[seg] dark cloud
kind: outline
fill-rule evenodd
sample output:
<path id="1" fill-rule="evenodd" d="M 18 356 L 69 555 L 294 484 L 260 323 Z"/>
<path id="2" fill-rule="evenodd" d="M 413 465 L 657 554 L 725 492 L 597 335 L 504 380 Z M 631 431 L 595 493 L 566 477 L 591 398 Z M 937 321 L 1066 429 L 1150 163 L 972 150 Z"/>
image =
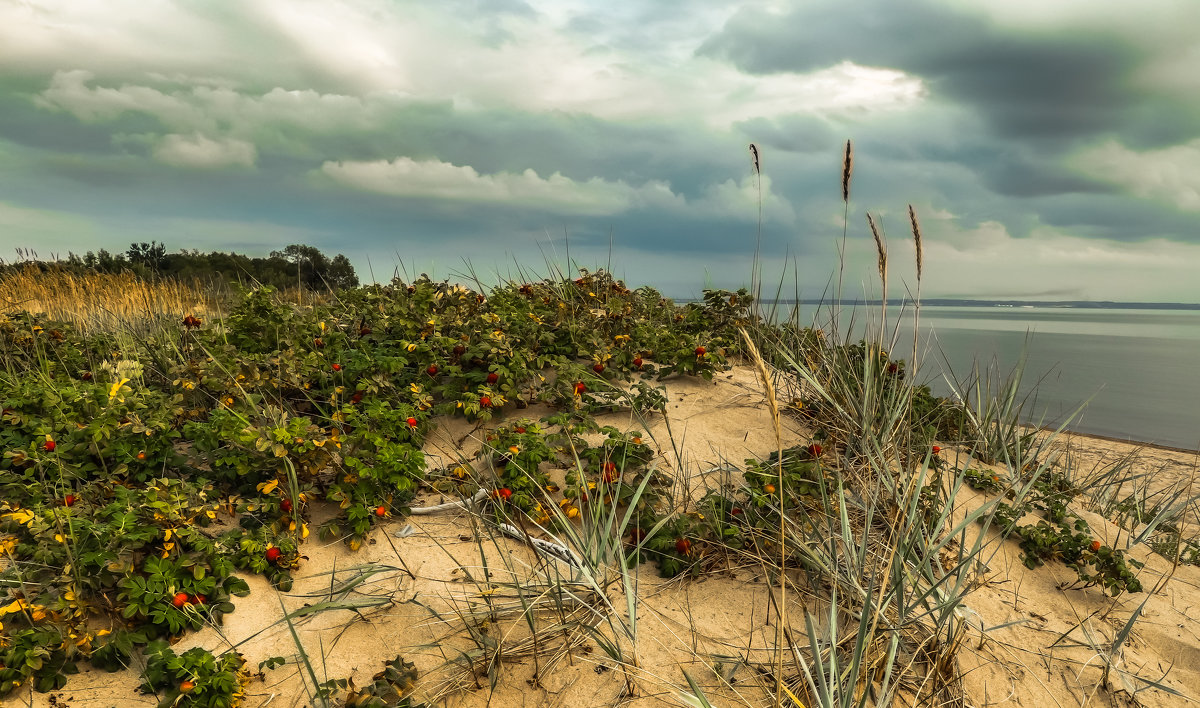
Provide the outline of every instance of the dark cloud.
<path id="1" fill-rule="evenodd" d="M 728 59 L 744 70 L 757 73 L 789 71 L 806 72 L 849 61 L 862 65 L 899 69 L 925 79 L 935 99 L 973 106 L 997 136 L 1037 141 L 1050 151 L 1068 141 L 1109 133 L 1136 135 L 1142 144 L 1177 140 L 1180 136 L 1200 133 L 1195 109 L 1176 112 L 1163 123 L 1161 109 L 1186 107 L 1186 102 L 1169 96 L 1154 96 L 1135 82 L 1135 74 L 1153 55 L 1120 33 L 1078 28 L 1038 32 L 997 27 L 975 12 L 919 0 L 903 2 L 879 1 L 852 3 L 803 2 L 778 17 L 756 9 L 741 10 L 699 48 L 699 54 Z M 1152 100 L 1158 109 L 1153 114 L 1139 107 Z"/>

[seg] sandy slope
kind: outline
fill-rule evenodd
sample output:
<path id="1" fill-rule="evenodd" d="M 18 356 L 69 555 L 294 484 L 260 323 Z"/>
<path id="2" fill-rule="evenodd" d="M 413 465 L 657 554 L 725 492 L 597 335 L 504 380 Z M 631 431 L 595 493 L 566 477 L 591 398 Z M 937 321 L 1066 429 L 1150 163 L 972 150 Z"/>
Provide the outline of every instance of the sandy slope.
<path id="1" fill-rule="evenodd" d="M 466 706 L 513 706 L 682 705 L 675 696 L 685 684 L 684 669 L 701 681 L 715 705 L 770 705 L 752 663 L 770 663 L 776 632 L 768 606 L 769 589 L 756 568 L 719 567 L 697 579 L 661 580 L 648 564 L 638 571 L 638 624 L 636 648 L 627 648 L 626 659 L 636 658 L 636 668 L 620 668 L 570 619 L 559 632 L 544 632 L 537 660 L 518 643 L 529 634 L 521 622 L 480 620 L 474 641 L 463 631 L 464 617 L 512 606 L 505 580 L 555 577 L 555 567 L 541 563 L 523 543 L 482 533 L 465 512 L 411 518 L 380 528 L 358 554 L 310 537 L 293 592 L 281 596 L 259 578 L 250 578 L 251 596 L 234 600 L 237 608 L 222 627 L 211 627 L 182 639 L 176 651 L 199 645 L 220 653 L 234 645 L 252 668 L 273 655 L 293 659 L 298 651 L 282 614 L 327 599 L 332 577 L 349 578 L 353 567 L 368 564 L 379 573 L 345 599 L 383 603 L 378 607 L 317 613 L 297 621 L 297 633 L 314 664 L 318 679 L 352 677 L 360 686 L 398 653 L 415 662 L 422 675 L 422 690 L 448 695 L 445 704 Z M 1200 567 L 1179 567 L 1161 591 L 1107 599 L 1097 588 L 1069 588 L 1074 572 L 1054 564 L 1030 572 L 1021 564 L 1016 543 L 994 543 L 988 572 L 967 600 L 986 631 L 972 633 L 960 654 L 969 705 L 1135 705 L 1129 690 L 1114 671 L 1103 688 L 1103 664 L 1087 643 L 1104 645 L 1143 602 L 1141 617 L 1115 661 L 1129 673 L 1157 680 L 1189 696 L 1200 696 Z M 645 422 L 614 414 L 603 422 L 648 433 L 659 449 L 658 465 L 677 475 L 693 497 L 703 485 L 729 481 L 716 467 L 766 455 L 776 447 L 772 418 L 753 370 L 741 366 L 708 382 L 692 379 L 669 382 L 667 416 Z M 9 697 L 5 705 L 154 706 L 155 697 L 136 695 L 137 669 L 112 674 L 86 672 L 71 678 L 65 691 Z M 297 663 L 291 662 L 250 683 L 244 706 L 311 706 Z M 425 446 L 433 464 L 474 454 L 483 433 L 461 420 L 444 421 Z M 1150 473 L 1157 489 L 1192 478 L 1194 455 L 1149 448 L 1133 463 Z M 1069 442 L 1073 462 L 1080 468 L 1102 469 L 1134 448 L 1122 443 L 1074 436 Z M 1141 579 L 1149 590 L 1172 570 L 1169 563 L 1140 547 L 1130 553 L 1148 562 Z M 1115 526 L 1084 510 L 1096 536 L 1118 547 L 1128 537 Z M 499 667 L 476 662 L 479 646 L 498 641 L 507 650 Z M 1136 696 L 1143 705 L 1181 705 L 1185 701 L 1151 689 Z M 807 433 L 797 422 L 784 418 L 784 445 L 807 442 Z M 606 593 L 624 619 L 624 601 L 612 587 Z M 789 611 L 800 618 L 802 598 L 793 597 Z M 536 418 L 545 412 L 530 408 L 513 415 Z M 412 523 L 412 535 L 395 537 L 404 523 Z M 982 499 L 971 491 L 964 499 L 967 506 Z M 447 671 L 448 661 L 474 670 Z M 463 691 L 444 692 L 452 679 Z M 571 647 L 571 651 L 546 651 L 547 646 Z M 427 497 L 416 504 L 442 501 Z"/>

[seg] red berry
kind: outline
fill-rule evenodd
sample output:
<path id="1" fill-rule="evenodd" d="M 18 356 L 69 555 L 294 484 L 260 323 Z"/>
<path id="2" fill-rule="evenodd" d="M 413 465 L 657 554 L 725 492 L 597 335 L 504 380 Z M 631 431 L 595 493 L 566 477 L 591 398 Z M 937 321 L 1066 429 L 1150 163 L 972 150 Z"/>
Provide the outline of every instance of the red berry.
<path id="1" fill-rule="evenodd" d="M 691 544 L 689 540 L 684 538 L 676 539 L 675 548 L 678 553 L 685 556 L 690 554 L 690 550 Z"/>
<path id="2" fill-rule="evenodd" d="M 173 596 L 172 604 L 177 608 L 182 608 L 189 600 L 189 595 L 184 592 L 178 592 Z"/>
<path id="3" fill-rule="evenodd" d="M 936 454 L 940 453 L 941 449 L 939 446 L 935 445 L 933 446 L 932 447 L 932 453 L 936 455 Z"/>
<path id="4" fill-rule="evenodd" d="M 735 516 L 740 515 L 743 513 L 742 509 L 737 507 L 735 507 L 731 509 L 731 514 Z"/>
<path id="5" fill-rule="evenodd" d="M 498 374 L 494 372 L 490 372 L 487 376 L 486 380 L 489 385 L 497 382 L 499 378 Z"/>
<path id="6" fill-rule="evenodd" d="M 64 506 L 70 507 L 74 505 L 76 501 L 76 497 L 72 493 L 65 496 L 63 502 Z"/>
<path id="7" fill-rule="evenodd" d="M 526 433 L 527 428 L 520 426 L 519 426 L 515 428 L 515 432 L 519 434 L 523 434 Z"/>
<path id="8" fill-rule="evenodd" d="M 574 391 L 575 395 L 581 395 L 587 391 L 585 384 L 581 382 L 577 382 L 574 386 Z"/>
<path id="9" fill-rule="evenodd" d="M 374 512 L 376 516 L 381 518 L 386 515 L 386 508 L 381 505 L 376 507 L 375 512 Z"/>
<path id="10" fill-rule="evenodd" d="M 809 445 L 807 449 L 809 454 L 813 457 L 818 457 L 823 453 L 823 448 L 818 444 L 814 443 Z"/>
<path id="11" fill-rule="evenodd" d="M 332 365 L 332 370 L 336 372 L 341 371 L 342 367 L 339 363 L 335 363 L 333 364 Z"/>
<path id="12" fill-rule="evenodd" d="M 1097 540 L 1094 540 L 1091 545 L 1092 552 L 1098 552 L 1101 547 L 1101 543 Z"/>
<path id="13" fill-rule="evenodd" d="M 48 452 L 52 452 L 56 449 L 56 444 L 54 440 L 48 438 L 43 445 L 44 450 Z"/>
<path id="14" fill-rule="evenodd" d="M 695 350 L 696 357 L 703 357 L 706 353 L 706 349 L 702 346 L 698 346 Z"/>
<path id="15" fill-rule="evenodd" d="M 192 600 L 193 604 L 199 605 L 203 605 L 206 601 L 206 597 L 200 594 L 196 594 L 198 595 L 193 596 Z"/>
<path id="16" fill-rule="evenodd" d="M 281 550 L 277 547 L 271 547 L 266 550 L 265 555 L 266 560 L 271 563 L 275 563 L 281 558 Z"/>
<path id="17" fill-rule="evenodd" d="M 640 357 L 635 357 L 632 362 L 634 367 L 640 369 L 643 364 L 643 359 Z"/>
<path id="18" fill-rule="evenodd" d="M 602 373 L 605 369 L 605 366 L 601 363 L 597 363 L 591 368 L 598 374 Z"/>
<path id="19" fill-rule="evenodd" d="M 498 494 L 501 500 L 506 501 L 510 500 L 512 496 L 513 492 L 508 488 L 502 488 L 498 490 Z"/>
<path id="20" fill-rule="evenodd" d="M 416 428 L 418 424 L 417 418 L 412 417 L 408 417 L 406 423 L 412 428 Z"/>
<path id="21" fill-rule="evenodd" d="M 179 692 L 183 694 L 190 693 L 195 687 L 195 682 L 188 680 L 183 680 L 179 685 Z"/>
<path id="22" fill-rule="evenodd" d="M 480 405 L 486 408 L 491 407 L 491 400 L 489 396 L 484 396 L 480 398 Z"/>
<path id="23" fill-rule="evenodd" d="M 618 475 L 617 469 L 615 464 L 611 462 L 606 462 L 603 466 L 603 478 L 605 482 L 612 483 L 617 479 Z"/>
<path id="24" fill-rule="evenodd" d="M 293 509 L 293 505 L 292 501 L 288 498 L 281 499 L 280 505 L 281 509 L 286 513 L 290 513 Z"/>
<path id="25" fill-rule="evenodd" d="M 357 390 L 352 396 L 350 400 L 352 404 L 356 404 L 360 403 L 364 396 L 365 392 L 361 390 Z"/>
<path id="26" fill-rule="evenodd" d="M 426 370 L 428 375 L 432 377 L 438 373 L 438 367 L 435 365 L 430 365 Z"/>

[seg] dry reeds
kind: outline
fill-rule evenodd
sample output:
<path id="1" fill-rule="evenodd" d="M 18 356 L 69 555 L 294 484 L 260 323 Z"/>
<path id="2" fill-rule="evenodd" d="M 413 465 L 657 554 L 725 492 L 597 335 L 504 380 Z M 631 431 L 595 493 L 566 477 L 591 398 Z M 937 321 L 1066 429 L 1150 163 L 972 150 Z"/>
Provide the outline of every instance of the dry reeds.
<path id="1" fill-rule="evenodd" d="M 44 270 L 34 263 L 0 276 L 0 313 L 28 312 L 41 315 L 50 320 L 68 323 L 84 333 L 115 330 L 131 323 L 167 317 L 176 318 L 189 314 L 203 316 L 209 313 L 214 294 L 200 287 L 169 279 L 147 280 L 130 273 L 78 273 L 56 268 Z"/>

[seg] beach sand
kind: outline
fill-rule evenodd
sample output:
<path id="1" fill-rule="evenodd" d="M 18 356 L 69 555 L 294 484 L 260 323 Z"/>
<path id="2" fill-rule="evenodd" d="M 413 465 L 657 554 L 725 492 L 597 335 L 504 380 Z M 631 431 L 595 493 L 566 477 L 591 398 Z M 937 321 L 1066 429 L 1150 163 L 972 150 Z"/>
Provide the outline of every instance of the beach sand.
<path id="1" fill-rule="evenodd" d="M 614 634 L 605 621 L 586 632 L 586 610 L 560 609 L 561 631 L 542 633 L 538 650 L 519 641 L 529 634 L 523 622 L 506 618 L 514 601 L 505 585 L 515 577 L 530 581 L 556 574 L 523 543 L 481 531 L 478 521 L 460 511 L 398 520 L 379 527 L 359 552 L 309 537 L 293 591 L 279 594 L 260 577 L 247 577 L 252 591 L 223 624 L 183 637 L 175 651 L 199 645 L 217 653 L 236 647 L 257 675 L 259 663 L 278 656 L 289 661 L 250 681 L 242 706 L 311 706 L 311 677 L 295 660 L 298 648 L 283 614 L 330 599 L 330 587 L 365 565 L 378 572 L 342 599 L 365 606 L 311 614 L 293 623 L 318 681 L 347 677 L 362 687 L 397 654 L 415 663 L 420 675 L 417 696 L 440 695 L 439 703 L 457 706 L 683 706 L 677 695 L 688 686 L 684 670 L 697 680 L 714 706 L 772 704 L 756 665 L 770 666 L 777 634 L 769 597 L 774 591 L 758 567 L 716 567 L 695 578 L 661 579 L 649 563 L 637 569 L 637 643 L 626 643 L 626 666 L 618 665 L 598 646 L 593 636 Z M 979 624 L 965 639 L 959 654 L 967 706 L 1183 705 L 1187 702 L 1129 676 L 1158 682 L 1189 697 L 1200 697 L 1200 567 L 1173 565 L 1141 544 L 1128 553 L 1147 564 L 1139 575 L 1147 591 L 1108 598 L 1098 587 L 1074 588 L 1075 572 L 1056 562 L 1031 571 L 1022 564 L 1016 541 L 994 541 L 985 553 L 986 570 L 965 602 Z M 627 414 L 604 416 L 602 423 L 645 432 L 658 450 L 657 465 L 676 476 L 680 494 L 696 499 L 705 485 L 736 484 L 744 459 L 765 457 L 777 447 L 773 419 L 755 371 L 741 365 L 709 381 L 686 379 L 669 380 L 667 413 L 643 422 Z M 1197 494 L 1196 454 L 1076 435 L 1060 438 L 1059 447 L 1075 469 L 1103 471 L 1120 462 L 1145 475 L 1151 491 L 1190 487 Z M 109 674 L 92 670 L 70 677 L 65 689 L 47 694 L 19 692 L 4 701 L 5 706 L 155 706 L 157 697 L 137 694 L 138 669 Z M 461 419 L 442 420 L 425 445 L 431 467 L 474 454 L 485 432 Z M 1081 499 L 1074 505 L 1102 542 L 1122 548 L 1130 533 L 1095 514 Z M 809 442 L 809 433 L 796 417 L 782 417 L 784 447 Z M 803 641 L 805 598 L 792 594 L 788 609 Z M 616 617 L 627 623 L 625 600 L 616 586 L 606 589 Z M 1141 613 L 1121 647 L 1102 660 L 1128 619 Z M 964 451 L 948 448 L 941 453 L 952 463 L 965 464 Z M 509 417 L 536 418 L 547 412 L 536 407 L 511 413 Z M 984 497 L 966 489 L 960 514 Z M 481 647 L 505 647 L 498 661 L 489 662 Z M 427 494 L 413 506 L 445 501 Z M 463 631 L 469 617 L 476 634 Z M 407 523 L 413 533 L 396 537 Z"/>

